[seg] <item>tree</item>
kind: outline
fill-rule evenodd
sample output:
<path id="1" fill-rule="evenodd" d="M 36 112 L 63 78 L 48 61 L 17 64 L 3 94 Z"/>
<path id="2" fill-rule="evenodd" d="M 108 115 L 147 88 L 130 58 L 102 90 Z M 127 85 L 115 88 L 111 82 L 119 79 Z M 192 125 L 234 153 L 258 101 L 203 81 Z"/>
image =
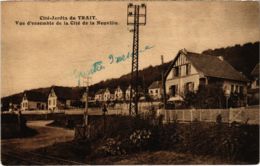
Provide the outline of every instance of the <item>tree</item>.
<path id="1" fill-rule="evenodd" d="M 220 84 L 210 84 L 208 85 L 200 85 L 197 93 L 195 97 L 194 95 L 193 98 L 195 98 L 194 103 L 195 107 L 198 108 L 224 108 L 225 106 L 225 98 L 223 90 Z"/>

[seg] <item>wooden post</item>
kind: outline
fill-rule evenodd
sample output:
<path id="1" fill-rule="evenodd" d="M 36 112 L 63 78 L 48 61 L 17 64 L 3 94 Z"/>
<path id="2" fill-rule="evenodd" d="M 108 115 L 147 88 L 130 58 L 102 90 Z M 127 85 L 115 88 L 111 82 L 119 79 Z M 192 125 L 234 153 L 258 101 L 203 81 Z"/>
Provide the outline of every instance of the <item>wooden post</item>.
<path id="1" fill-rule="evenodd" d="M 164 117 L 166 123 L 167 121 L 167 113 L 165 108 L 164 110 Z"/>
<path id="2" fill-rule="evenodd" d="M 192 110 L 193 112 L 192 108 L 190 111 L 191 115 L 190 113 L 191 117 L 190 115 L 191 118 L 190 119 L 191 123 L 193 121 L 193 117 Z"/>
<path id="3" fill-rule="evenodd" d="M 199 109 L 199 120 L 202 121 L 201 112 L 203 110 Z M 198 111 L 198 110 L 197 109 L 197 111 Z"/>
<path id="4" fill-rule="evenodd" d="M 184 114 L 184 110 L 182 110 L 182 121 L 184 122 L 185 121 Z"/>
<path id="5" fill-rule="evenodd" d="M 169 114 L 170 124 L 172 120 L 172 109 L 169 113 Z"/>

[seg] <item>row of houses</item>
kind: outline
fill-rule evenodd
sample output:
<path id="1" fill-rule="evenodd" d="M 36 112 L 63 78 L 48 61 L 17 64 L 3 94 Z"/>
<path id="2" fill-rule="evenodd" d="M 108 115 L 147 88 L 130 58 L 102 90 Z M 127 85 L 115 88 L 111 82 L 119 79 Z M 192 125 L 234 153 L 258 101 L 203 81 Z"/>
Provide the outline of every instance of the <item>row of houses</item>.
<path id="1" fill-rule="evenodd" d="M 179 100 L 188 92 L 192 92 L 196 93 L 201 85 L 216 85 L 221 86 L 225 95 L 229 96 L 233 93 L 239 93 L 259 101 L 259 64 L 257 64 L 251 74 L 252 76 L 251 81 L 241 73 L 235 69 L 226 61 L 221 57 L 206 55 L 190 52 L 184 49 L 179 51 L 168 67 L 168 68 L 164 74 L 166 97 L 167 96 L 168 101 L 175 100 Z M 21 110 L 46 109 L 50 110 L 63 109 L 83 106 L 87 96 L 85 88 L 72 88 L 52 86 L 48 93 L 44 93 L 31 91 L 24 91 L 20 106 Z M 99 89 L 95 94 L 89 96 L 89 101 L 99 102 L 116 101 L 130 101 L 130 92 L 131 88 L 130 84 L 127 88 L 122 87 L 119 85 L 114 89 L 107 88 L 103 89 Z M 161 81 L 154 81 L 148 88 L 148 93 L 151 99 L 156 100 L 161 100 L 163 96 L 163 85 Z M 144 92 L 141 88 L 138 92 Z M 144 99 L 144 94 L 141 95 Z"/>
<path id="2" fill-rule="evenodd" d="M 84 107 L 87 96 L 86 89 L 82 87 L 78 87 L 72 88 L 66 87 L 52 86 L 47 94 L 46 93 L 35 91 L 25 91 L 22 96 L 22 99 L 20 103 L 10 103 L 10 108 L 15 109 L 19 107 L 22 111 L 27 110 L 55 110 L 75 108 Z M 115 89 L 111 89 L 107 88 L 98 90 L 94 95 L 88 95 L 88 101 L 93 102 L 98 102 L 119 101 L 130 101 L 130 95 L 131 85 L 125 90 L 119 86 Z M 155 100 L 160 98 L 152 96 Z M 160 93 L 157 94 L 160 95 Z"/>
<path id="3" fill-rule="evenodd" d="M 120 86 L 116 86 L 118 87 L 114 89 L 111 89 L 107 88 L 98 90 L 98 91 L 95 95 L 94 99 L 96 100 L 94 101 L 129 101 L 130 99 L 131 85 L 129 85 L 126 89 Z M 162 97 L 161 85 L 161 81 L 154 81 L 148 88 L 148 93 L 151 99 L 152 98 L 154 100 L 160 100 Z M 141 97 L 141 99 L 145 99 L 144 90 L 140 87 L 137 89 L 139 90 L 139 94 Z M 134 92 L 133 88 L 132 91 L 133 92 Z"/>
<path id="4" fill-rule="evenodd" d="M 35 91 L 26 91 L 23 93 L 22 100 L 20 106 L 21 111 L 26 110 L 39 110 L 37 109 L 47 110 L 45 109 L 51 110 L 64 109 L 82 106 L 86 100 L 86 93 L 84 88 L 72 88 L 66 87 L 52 86 L 49 91 L 48 93 L 39 92 Z"/>

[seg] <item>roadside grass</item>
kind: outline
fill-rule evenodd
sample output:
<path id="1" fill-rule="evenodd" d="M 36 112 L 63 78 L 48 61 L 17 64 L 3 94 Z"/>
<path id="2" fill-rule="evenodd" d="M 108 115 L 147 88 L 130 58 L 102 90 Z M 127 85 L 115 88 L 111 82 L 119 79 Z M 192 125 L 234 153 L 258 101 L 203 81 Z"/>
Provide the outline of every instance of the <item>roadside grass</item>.
<path id="1" fill-rule="evenodd" d="M 71 142 L 54 143 L 53 145 L 38 149 L 33 151 L 33 152 L 48 156 L 51 156 L 73 161 L 82 162 L 84 161 L 86 156 L 90 154 L 91 147 L 90 146 L 90 142 L 86 141 L 69 141 Z"/>
<path id="2" fill-rule="evenodd" d="M 210 156 L 194 155 L 186 153 L 180 153 L 169 151 L 157 151 L 153 152 L 141 152 L 128 155 L 118 156 L 113 156 L 96 159 L 87 164 L 90 164 L 103 165 L 101 164 L 110 165 L 114 164 L 119 165 L 144 165 L 142 164 L 149 165 L 173 165 L 186 164 L 184 165 L 193 164 L 244 164 L 244 162 L 238 162 L 236 163 L 225 160 L 215 157 Z M 87 159 L 86 162 L 88 161 Z"/>
<path id="3" fill-rule="evenodd" d="M 152 165 L 167 164 L 186 164 L 184 165 L 191 164 L 246 164 L 246 162 L 238 161 L 231 161 L 219 158 L 220 157 L 205 155 L 194 155 L 190 153 L 184 153 L 169 151 L 162 150 L 158 151 L 149 151 L 139 152 L 131 154 L 112 156 L 106 156 L 108 157 L 101 156 L 91 157 L 89 149 L 89 144 L 85 142 L 78 143 L 76 142 L 68 142 L 66 143 L 60 143 L 44 148 L 39 149 L 34 152 L 39 153 L 45 155 L 53 156 L 82 163 L 94 165 L 133 165 L 137 164 L 141 165 L 146 164 Z"/>

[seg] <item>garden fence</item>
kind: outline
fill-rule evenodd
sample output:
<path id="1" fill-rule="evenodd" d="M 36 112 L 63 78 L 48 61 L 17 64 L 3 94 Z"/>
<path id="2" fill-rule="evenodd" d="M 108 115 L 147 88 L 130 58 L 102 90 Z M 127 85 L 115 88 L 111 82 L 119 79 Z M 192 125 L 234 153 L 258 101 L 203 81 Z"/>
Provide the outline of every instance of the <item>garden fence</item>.
<path id="1" fill-rule="evenodd" d="M 252 124 L 259 124 L 259 109 L 253 109 L 238 108 L 234 109 L 190 109 L 162 110 L 158 110 L 158 114 L 160 114 L 164 116 L 164 122 L 169 123 L 176 121 L 176 120 L 180 122 L 190 122 L 195 120 L 207 122 L 216 122 L 217 116 L 221 114 L 221 121 L 224 123 L 230 123 L 234 122 Z"/>

